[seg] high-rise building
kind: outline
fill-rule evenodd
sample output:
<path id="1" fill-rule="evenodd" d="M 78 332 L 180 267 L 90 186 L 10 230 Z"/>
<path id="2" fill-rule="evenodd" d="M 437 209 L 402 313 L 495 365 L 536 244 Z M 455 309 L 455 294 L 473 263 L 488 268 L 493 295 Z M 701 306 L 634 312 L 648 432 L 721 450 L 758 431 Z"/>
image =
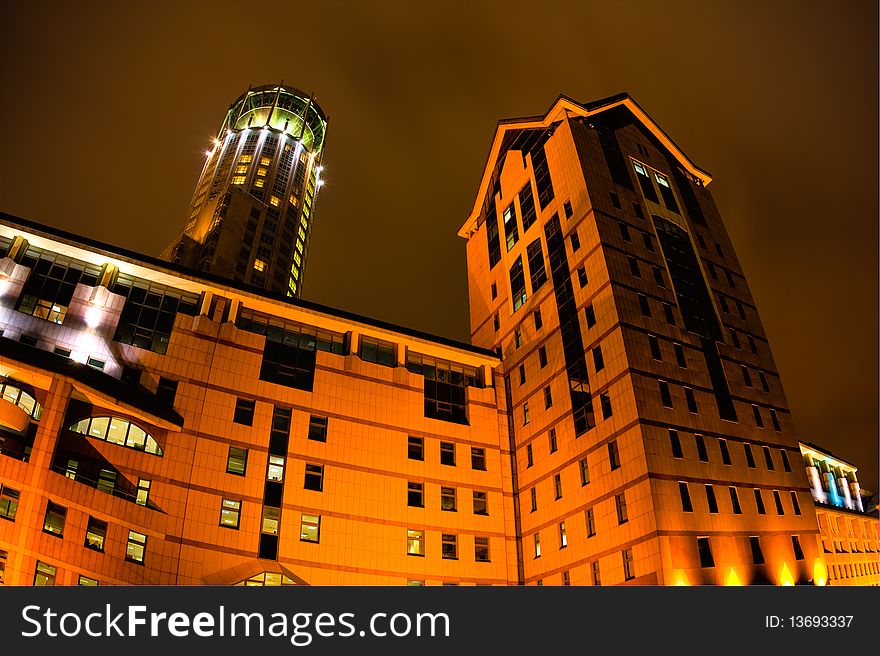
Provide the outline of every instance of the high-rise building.
<path id="1" fill-rule="evenodd" d="M 823 565 L 818 547 L 816 517 L 801 466 L 798 442 L 776 366 L 744 274 L 707 186 L 711 180 L 627 94 L 583 105 L 561 96 L 544 116 L 501 121 L 496 131 L 474 207 L 458 234 L 466 238 L 472 343 L 501 351 L 523 582 L 590 584 L 796 583 L 812 580 Z"/>
<path id="2" fill-rule="evenodd" d="M 164 251 L 163 258 L 195 269 L 243 282 L 276 294 L 299 296 L 301 292 L 317 195 L 321 184 L 322 163 L 328 120 L 313 97 L 284 84 L 251 88 L 231 105 L 211 145 L 190 206 L 182 234 Z"/>

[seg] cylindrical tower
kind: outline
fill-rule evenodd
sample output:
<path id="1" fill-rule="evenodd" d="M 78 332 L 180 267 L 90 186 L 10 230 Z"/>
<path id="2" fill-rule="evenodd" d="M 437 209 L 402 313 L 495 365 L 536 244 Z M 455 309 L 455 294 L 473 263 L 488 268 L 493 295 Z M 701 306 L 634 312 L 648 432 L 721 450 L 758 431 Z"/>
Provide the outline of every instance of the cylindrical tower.
<path id="1" fill-rule="evenodd" d="M 231 105 L 210 148 L 190 206 L 183 232 L 163 253 L 165 259 L 256 286 L 275 293 L 300 296 L 317 193 L 322 183 L 322 161 L 328 120 L 312 96 L 283 84 L 250 88 Z"/>

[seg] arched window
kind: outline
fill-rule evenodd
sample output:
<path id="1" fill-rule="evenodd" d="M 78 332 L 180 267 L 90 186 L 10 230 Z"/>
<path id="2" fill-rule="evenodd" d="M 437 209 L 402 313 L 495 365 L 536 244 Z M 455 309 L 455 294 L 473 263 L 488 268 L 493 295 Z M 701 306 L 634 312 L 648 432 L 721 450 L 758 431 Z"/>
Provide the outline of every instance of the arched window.
<path id="1" fill-rule="evenodd" d="M 0 380 L 0 398 L 16 405 L 23 410 L 35 420 L 39 420 L 42 412 L 42 407 L 32 394 L 24 389 L 22 385 L 11 379 Z"/>
<path id="2" fill-rule="evenodd" d="M 163 451 L 155 439 L 140 427 L 123 418 L 107 416 L 93 416 L 79 421 L 68 427 L 70 431 L 82 434 L 94 438 L 159 456 L 163 456 Z"/>

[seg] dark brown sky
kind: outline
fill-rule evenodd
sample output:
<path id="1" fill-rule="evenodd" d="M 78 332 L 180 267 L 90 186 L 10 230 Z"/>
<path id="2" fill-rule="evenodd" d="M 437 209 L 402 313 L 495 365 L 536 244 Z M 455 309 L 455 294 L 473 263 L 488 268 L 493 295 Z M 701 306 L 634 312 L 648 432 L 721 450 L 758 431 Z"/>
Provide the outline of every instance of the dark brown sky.
<path id="1" fill-rule="evenodd" d="M 250 84 L 284 82 L 315 93 L 329 120 L 325 186 L 319 199 L 303 295 L 308 299 L 458 339 L 468 339 L 465 246 L 455 233 L 471 208 L 497 119 L 543 113 L 560 92 L 585 102 L 627 90 L 696 162 L 715 176 L 710 188 L 729 229 L 761 314 L 801 436 L 859 464 L 863 486 L 877 490 L 878 432 L 878 165 L 877 3 L 873 0 L 713 2 L 436 2 L 340 2 L 303 3 L 9 2 L 0 7 L 0 209 L 155 256 L 179 230 L 211 136 L 231 102 Z"/>

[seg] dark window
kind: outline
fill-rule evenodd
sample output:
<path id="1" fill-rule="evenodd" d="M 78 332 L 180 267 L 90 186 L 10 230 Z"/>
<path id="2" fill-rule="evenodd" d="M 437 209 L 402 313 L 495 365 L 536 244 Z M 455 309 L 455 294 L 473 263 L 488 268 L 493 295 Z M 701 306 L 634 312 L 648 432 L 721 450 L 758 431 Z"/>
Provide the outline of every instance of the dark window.
<path id="1" fill-rule="evenodd" d="M 683 458 L 683 454 L 680 439 L 677 431 L 670 428 L 669 433 L 672 454 L 674 458 Z"/>
<path id="2" fill-rule="evenodd" d="M 457 559 L 457 536 L 453 534 L 442 534 L 441 553 L 443 559 Z"/>
<path id="3" fill-rule="evenodd" d="M 507 252 L 510 251 L 519 239 L 518 230 L 514 206 L 512 203 L 503 211 L 503 221 Z"/>
<path id="4" fill-rule="evenodd" d="M 543 325 L 542 317 L 540 309 L 536 309 L 533 313 L 533 317 L 535 326 L 535 330 L 537 331 L 541 329 Z"/>
<path id="5" fill-rule="evenodd" d="M 760 428 L 764 428 L 763 420 L 759 409 L 757 405 L 752 405 L 754 418 L 756 426 Z"/>
<path id="6" fill-rule="evenodd" d="M 731 486 L 729 489 L 729 493 L 731 501 L 732 508 L 733 514 L 742 514 L 741 506 L 740 505 L 737 490 L 736 488 Z"/>
<path id="7" fill-rule="evenodd" d="M 523 265 L 521 256 L 519 256 L 509 271 L 509 276 L 511 288 L 511 295 L 514 311 L 518 310 L 525 302 L 527 298 Z"/>
<path id="8" fill-rule="evenodd" d="M 198 297 L 191 294 L 185 294 L 157 284 L 144 281 L 120 274 L 112 291 L 126 298 L 119 320 L 114 340 L 125 344 L 165 354 L 177 314 L 193 315 L 197 314 Z"/>
<path id="9" fill-rule="evenodd" d="M 532 467 L 534 463 L 533 458 L 533 448 L 531 444 L 528 444 L 526 448 L 527 460 L 527 468 Z"/>
<path id="10" fill-rule="evenodd" d="M 321 442 L 326 442 L 327 438 L 328 418 L 319 416 L 310 416 L 310 420 L 308 432 L 308 439 Z"/>
<path id="11" fill-rule="evenodd" d="M 570 236 L 572 251 L 576 251 L 580 249 L 580 243 L 578 235 L 576 231 L 573 231 Z"/>
<path id="12" fill-rule="evenodd" d="M 765 445 L 762 449 L 764 454 L 766 466 L 769 471 L 774 471 L 775 467 L 772 458 L 771 450 L 767 447 Z"/>
<path id="13" fill-rule="evenodd" d="M 408 436 L 408 459 L 423 461 L 424 459 L 424 443 L 423 438 L 414 436 Z"/>
<path id="14" fill-rule="evenodd" d="M 421 483 L 408 482 L 408 493 L 407 500 L 408 506 L 415 507 L 424 507 L 424 485 Z"/>
<path id="15" fill-rule="evenodd" d="M 695 441 L 699 459 L 703 462 L 709 462 L 709 459 L 705 443 L 704 436 L 699 434 L 695 434 Z"/>
<path id="16" fill-rule="evenodd" d="M 158 399 L 168 404 L 173 406 L 175 399 L 178 386 L 178 381 L 160 377 L 157 387 L 156 395 Z"/>
<path id="17" fill-rule="evenodd" d="M 713 280 L 718 280 L 717 272 L 716 268 L 712 262 L 708 262 L 708 269 L 710 276 Z M 719 297 L 725 312 L 727 312 L 726 306 L 726 302 L 724 301 L 723 297 Z"/>
<path id="18" fill-rule="evenodd" d="M 649 335 L 648 340 L 650 348 L 652 358 L 655 360 L 662 361 L 662 356 L 660 348 L 658 339 L 653 335 Z"/>
<path id="19" fill-rule="evenodd" d="M 661 401 L 664 407 L 671 408 L 673 407 L 671 396 L 669 388 L 668 383 L 664 381 L 658 381 L 659 389 L 660 391 Z"/>
<path id="20" fill-rule="evenodd" d="M 364 361 L 378 364 L 389 367 L 397 367 L 397 360 L 395 356 L 395 345 L 391 343 L 368 337 L 363 336 L 360 338 L 359 357 Z"/>
<path id="21" fill-rule="evenodd" d="M 603 419 L 608 419 L 612 416 L 613 412 L 612 405 L 610 400 L 610 396 L 606 393 L 600 393 L 600 403 L 603 415 Z"/>
<path id="22" fill-rule="evenodd" d="M 613 207 L 617 209 L 622 209 L 619 197 L 616 192 L 610 192 L 610 196 Z"/>
<path id="23" fill-rule="evenodd" d="M 765 561 L 758 536 L 750 536 L 749 539 L 753 563 L 756 565 L 761 565 L 765 563 Z"/>
<path id="24" fill-rule="evenodd" d="M 727 443 L 728 442 L 724 439 L 719 438 L 719 445 L 722 457 L 723 464 L 727 465 L 731 465 L 731 461 Z"/>
<path id="25" fill-rule="evenodd" d="M 725 273 L 728 284 L 731 288 L 735 288 L 736 287 L 734 279 L 730 271 L 725 270 Z"/>
<path id="26" fill-rule="evenodd" d="M 691 498 L 689 492 L 689 488 L 687 482 L 678 482 L 682 508 L 682 512 L 693 512 L 693 508 Z"/>
<path id="27" fill-rule="evenodd" d="M 747 462 L 749 468 L 756 468 L 756 466 L 750 444 L 745 443 L 744 446 L 744 450 Z"/>
<path id="28" fill-rule="evenodd" d="M 588 283 L 588 279 L 584 266 L 577 268 L 577 273 L 579 285 L 581 288 L 585 287 Z"/>
<path id="29" fill-rule="evenodd" d="M 632 202 L 633 210 L 635 214 L 638 219 L 644 219 L 644 214 L 641 205 L 635 202 Z"/>
<path id="30" fill-rule="evenodd" d="M 664 204 L 671 212 L 679 213 L 679 208 L 670 184 L 668 179 L 665 175 L 655 172 L 654 177 L 658 184 Z"/>
<path id="31" fill-rule="evenodd" d="M 758 350 L 757 345 L 754 339 L 751 335 L 748 335 L 747 338 L 751 352 L 755 355 L 758 355 Z"/>
<path id="32" fill-rule="evenodd" d="M 601 586 L 600 571 L 600 567 L 598 559 L 597 561 L 592 561 L 591 565 L 592 581 L 594 586 Z"/>
<path id="33" fill-rule="evenodd" d="M 745 321 L 748 319 L 747 318 L 744 307 L 738 300 L 736 303 L 738 314 L 741 320 Z"/>
<path id="34" fill-rule="evenodd" d="M 407 369 L 411 372 L 423 375 L 425 382 L 425 417 L 467 425 L 466 387 L 479 385 L 479 375 L 477 369 L 409 352 L 407 359 Z"/>
<path id="35" fill-rule="evenodd" d="M 739 339 L 738 334 L 735 329 L 730 328 L 730 333 L 732 342 L 736 349 L 741 349 L 741 345 Z"/>
<path id="36" fill-rule="evenodd" d="M 58 324 L 63 324 L 77 284 L 81 282 L 89 286 L 96 286 L 100 270 L 97 266 L 73 260 L 60 255 L 45 253 L 37 255 L 38 259 L 34 259 L 33 251 L 29 248 L 21 264 L 32 268 L 20 294 L 18 310 L 26 314 Z"/>
<path id="37" fill-rule="evenodd" d="M 773 494 L 775 505 L 776 511 L 779 516 L 784 515 L 784 509 L 781 500 L 780 494 L 778 490 L 773 490 Z"/>
<path id="38" fill-rule="evenodd" d="M 694 413 L 694 414 L 698 413 L 698 409 L 693 390 L 689 387 L 684 387 L 684 391 L 689 412 Z"/>
<path id="39" fill-rule="evenodd" d="M 622 551 L 625 580 L 631 580 L 635 578 L 634 560 L 633 557 L 632 548 Z"/>
<path id="40" fill-rule="evenodd" d="M 683 368 L 687 368 L 687 364 L 684 352 L 682 345 L 678 343 L 674 343 L 674 349 L 678 366 Z"/>
<path id="41" fill-rule="evenodd" d="M 487 493 L 484 491 L 473 491 L 473 512 L 477 515 L 489 515 L 488 510 Z"/>
<path id="42" fill-rule="evenodd" d="M 697 538 L 697 544 L 701 567 L 714 567 L 714 561 L 711 549 L 710 540 L 708 537 Z"/>
<path id="43" fill-rule="evenodd" d="M 760 383 L 763 391 L 768 392 L 770 391 L 767 379 L 763 371 L 759 370 L 758 374 Z"/>
<path id="44" fill-rule="evenodd" d="M 789 459 L 787 453 L 784 449 L 780 449 L 781 458 L 783 463 L 784 469 L 787 473 L 792 471 Z"/>
<path id="45" fill-rule="evenodd" d="M 596 324 L 596 319 L 594 309 L 592 304 L 588 304 L 585 309 L 585 316 L 588 329 L 592 327 Z"/>
<path id="46" fill-rule="evenodd" d="M 541 209 L 545 208 L 549 202 L 553 200 L 554 196 L 554 192 L 547 162 L 546 155 L 543 144 L 530 152 L 532 160 L 539 203 Z"/>
<path id="47" fill-rule="evenodd" d="M 540 346 L 538 351 L 539 359 L 539 364 L 541 368 L 545 367 L 547 365 L 547 361 L 546 346 Z"/>
<path id="48" fill-rule="evenodd" d="M 489 538 L 485 537 L 475 537 L 474 541 L 475 549 L 475 562 L 490 562 L 489 543 Z"/>
<path id="49" fill-rule="evenodd" d="M 793 536 L 791 537 L 793 549 L 795 557 L 795 560 L 804 560 L 804 556 L 799 540 L 798 536 Z"/>
<path id="50" fill-rule="evenodd" d="M 235 407 L 233 421 L 235 423 L 252 426 L 253 422 L 255 407 L 255 401 L 252 400 L 237 398 Z"/>
<path id="51" fill-rule="evenodd" d="M 487 237 L 489 261 L 490 270 L 501 260 L 500 242 L 498 220 L 496 208 L 495 195 L 491 190 L 486 193 L 486 202 L 484 209 L 485 222 L 487 227 Z"/>
<path id="52" fill-rule="evenodd" d="M 646 296 L 642 294 L 638 294 L 638 298 L 640 309 L 642 314 L 647 317 L 651 317 L 651 312 L 648 300 Z"/>
<path id="53" fill-rule="evenodd" d="M 790 494 L 793 507 L 795 515 L 801 515 L 801 512 L 798 500 L 797 495 L 794 491 L 791 491 Z"/>
<path id="54" fill-rule="evenodd" d="M 653 184 L 649 176 L 647 167 L 637 162 L 632 162 L 637 175 L 636 176 L 645 198 L 656 203 L 660 202 Z"/>
<path id="55" fill-rule="evenodd" d="M 587 538 L 592 537 L 596 535 L 594 515 L 594 512 L 592 508 L 585 509 L 585 517 L 587 532 Z"/>
<path id="56" fill-rule="evenodd" d="M 655 248 L 654 246 L 652 237 L 647 233 L 643 233 L 643 241 L 646 249 L 650 252 L 655 252 Z"/>
<path id="57" fill-rule="evenodd" d="M 718 507 L 717 500 L 715 495 L 713 486 L 707 484 L 705 487 L 709 512 L 712 513 L 718 513 Z"/>
<path id="58" fill-rule="evenodd" d="M 43 531 L 60 537 L 64 535 L 63 534 L 66 518 L 66 508 L 48 500 L 44 521 Z"/>
<path id="59" fill-rule="evenodd" d="M 99 370 L 103 370 L 105 366 L 105 361 L 100 360 L 91 356 L 87 358 L 87 365 L 94 368 Z"/>
<path id="60" fill-rule="evenodd" d="M 555 428 L 551 428 L 548 433 L 549 451 L 551 453 L 555 453 L 557 450 L 557 439 L 556 432 Z"/>
<path id="61" fill-rule="evenodd" d="M 628 227 L 625 223 L 618 222 L 620 234 L 622 239 L 627 242 L 631 242 L 631 237 L 629 232 Z"/>
<path id="62" fill-rule="evenodd" d="M 604 361 L 602 353 L 601 346 L 597 346 L 592 349 L 592 353 L 594 362 L 595 369 L 597 372 L 604 369 Z"/>
<path id="63" fill-rule="evenodd" d="M 547 280 L 547 276 L 543 251 L 540 238 L 528 244 L 526 251 L 532 291 L 533 293 L 541 287 Z"/>
<path id="64" fill-rule="evenodd" d="M 770 409 L 769 411 L 771 419 L 771 423 L 775 431 L 781 432 L 781 427 L 779 422 L 777 413 L 776 413 L 775 409 Z"/>
<path id="65" fill-rule="evenodd" d="M 724 255 L 721 245 L 716 242 L 714 245 L 717 253 L 720 258 L 724 259 Z"/>
<path id="66" fill-rule="evenodd" d="M 498 331 L 500 327 L 500 323 L 499 314 L 495 313 L 493 317 L 493 325 L 494 331 Z"/>
<path id="67" fill-rule="evenodd" d="M 305 464 L 304 490 L 323 491 L 324 466 L 316 464 Z"/>
<path id="68" fill-rule="evenodd" d="M 558 500 L 562 498 L 562 491 L 561 474 L 558 473 L 554 475 L 554 483 L 555 499 Z"/>
<path id="69" fill-rule="evenodd" d="M 530 492 L 531 512 L 535 512 L 537 509 L 537 498 L 536 487 L 531 487 Z"/>
<path id="70" fill-rule="evenodd" d="M 525 384 L 526 380 L 526 375 L 525 366 L 524 364 L 520 364 L 518 369 L 519 373 L 519 384 L 521 385 Z"/>
<path id="71" fill-rule="evenodd" d="M 756 506 L 758 514 L 766 514 L 766 512 L 762 496 L 760 489 L 756 488 L 754 490 L 754 494 L 756 502 Z"/>
<path id="72" fill-rule="evenodd" d="M 615 496 L 615 504 L 617 513 L 618 523 L 623 524 L 628 521 L 627 506 L 624 493 Z"/>
<path id="73" fill-rule="evenodd" d="M 286 456 L 288 451 L 291 416 L 291 409 L 275 406 L 273 413 L 268 452 L 272 455 L 282 456 Z"/>
<path id="74" fill-rule="evenodd" d="M 494 281 L 491 285 L 491 296 L 492 300 L 496 299 L 497 297 L 497 285 Z"/>
<path id="75" fill-rule="evenodd" d="M 633 276 L 639 278 L 641 277 L 638 261 L 634 257 L 629 257 L 628 259 L 630 271 Z"/>
<path id="76" fill-rule="evenodd" d="M 442 465 L 455 466 L 456 462 L 455 453 L 455 443 L 441 442 L 440 445 L 440 462 Z"/>
<path id="77" fill-rule="evenodd" d="M 84 544 L 85 547 L 96 551 L 103 552 L 107 531 L 107 523 L 90 516 L 88 521 Z"/>
<path id="78" fill-rule="evenodd" d="M 607 444 L 610 464 L 610 468 L 612 471 L 620 467 L 620 463 L 618 449 L 616 441 L 612 441 Z"/>
<path id="79" fill-rule="evenodd" d="M 563 204 L 564 211 L 565 215 L 566 218 L 570 218 L 573 214 L 573 211 L 572 206 L 570 201 L 565 201 Z"/>
<path id="80" fill-rule="evenodd" d="M 579 468 L 581 484 L 582 486 L 586 486 L 590 481 L 588 462 L 586 456 L 579 461 Z"/>
<path id="81" fill-rule="evenodd" d="M 522 213 L 522 224 L 524 233 L 529 229 L 536 219 L 536 211 L 531 184 L 527 183 L 519 193 L 520 208 Z"/>
<path id="82" fill-rule="evenodd" d="M 485 448 L 471 447 L 471 459 L 472 469 L 476 470 L 485 471 L 486 469 Z"/>
<path id="83" fill-rule="evenodd" d="M 228 452 L 227 465 L 226 472 L 237 475 L 244 476 L 246 472 L 248 454 L 248 450 L 237 447 L 230 446 Z"/>
<path id="84" fill-rule="evenodd" d="M 663 306 L 665 319 L 668 324 L 672 326 L 676 325 L 674 314 L 672 306 L 668 303 L 663 302 L 662 304 Z"/>
<path id="85" fill-rule="evenodd" d="M 457 510 L 456 489 L 452 487 L 441 486 L 441 511 L 456 512 Z"/>

